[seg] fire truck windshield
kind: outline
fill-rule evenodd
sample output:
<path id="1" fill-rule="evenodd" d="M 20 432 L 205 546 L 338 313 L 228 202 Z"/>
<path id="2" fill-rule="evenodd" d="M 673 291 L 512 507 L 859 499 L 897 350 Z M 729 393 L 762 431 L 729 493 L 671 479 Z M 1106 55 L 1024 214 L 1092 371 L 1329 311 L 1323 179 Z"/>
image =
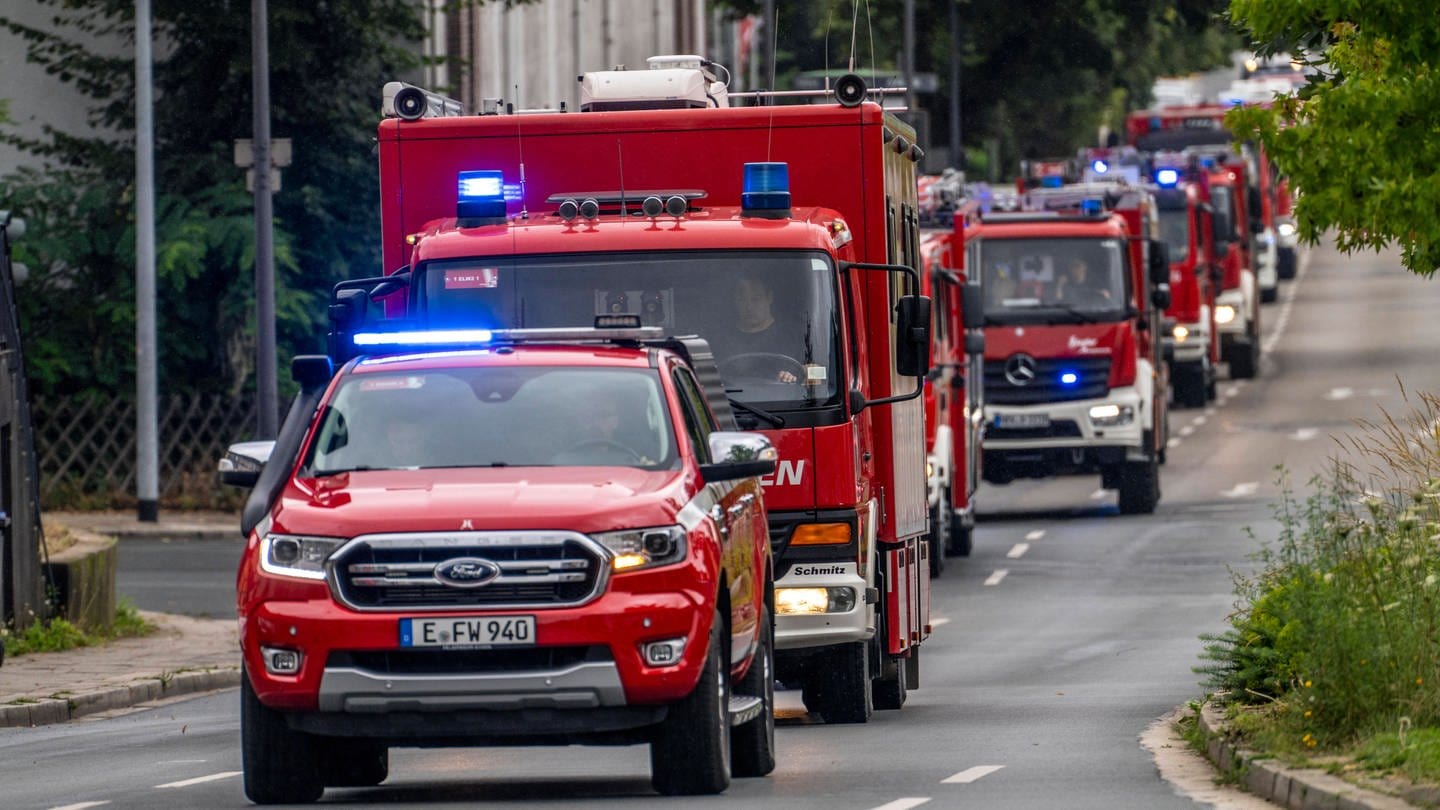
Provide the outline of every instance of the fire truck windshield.
<path id="1" fill-rule="evenodd" d="M 431 327 L 534 328 L 587 326 L 599 314 L 632 314 L 672 335 L 700 335 L 710 343 L 726 386 L 734 400 L 773 410 L 794 410 L 836 404 L 842 389 L 837 338 L 839 333 L 833 265 L 824 254 L 802 251 L 710 251 L 699 252 L 627 253 L 521 256 L 430 262 L 418 268 L 415 293 Z"/>
<path id="2" fill-rule="evenodd" d="M 989 238 L 981 241 L 979 255 L 985 299 L 986 321 L 993 323 L 1060 323 L 1114 321 L 1125 318 L 1127 295 L 1123 243 L 1118 239 L 1052 238 L 1016 239 Z"/>
<path id="3" fill-rule="evenodd" d="M 301 473 L 312 477 L 365 470 L 529 466 L 629 466 L 655 470 L 678 467 L 673 431 L 657 371 L 639 369 L 505 366 L 384 373 L 367 372 L 349 375 L 328 403 Z"/>
<path id="4" fill-rule="evenodd" d="M 1190 212 L 1186 209 L 1170 209 L 1161 207 L 1159 211 L 1158 220 L 1161 240 L 1168 246 L 1170 260 L 1175 263 L 1187 259 L 1190 253 Z"/>

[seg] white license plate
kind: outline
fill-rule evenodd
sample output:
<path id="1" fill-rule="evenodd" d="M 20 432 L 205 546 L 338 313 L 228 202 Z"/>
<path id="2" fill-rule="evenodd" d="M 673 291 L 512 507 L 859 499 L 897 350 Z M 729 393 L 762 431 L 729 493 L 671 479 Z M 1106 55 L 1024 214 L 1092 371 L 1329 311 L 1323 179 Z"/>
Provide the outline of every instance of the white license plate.
<path id="1" fill-rule="evenodd" d="M 995 423 L 997 427 L 1013 429 L 1027 429 L 1046 428 L 1050 426 L 1050 418 L 1047 414 L 1023 413 L 1015 414 L 997 414 Z"/>
<path id="2" fill-rule="evenodd" d="M 488 616 L 484 617 L 445 617 L 405 618 L 400 620 L 400 647 L 479 647 L 502 646 L 533 646 L 536 642 L 535 616 Z"/>

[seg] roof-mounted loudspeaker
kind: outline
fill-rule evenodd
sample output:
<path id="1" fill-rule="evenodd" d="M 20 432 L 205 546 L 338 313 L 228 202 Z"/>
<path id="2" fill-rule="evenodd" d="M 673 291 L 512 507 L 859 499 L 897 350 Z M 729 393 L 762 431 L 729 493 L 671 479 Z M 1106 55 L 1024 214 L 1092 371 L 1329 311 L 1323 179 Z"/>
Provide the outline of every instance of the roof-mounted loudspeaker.
<path id="1" fill-rule="evenodd" d="M 867 89 L 865 82 L 861 77 L 855 74 L 847 74 L 837 79 L 834 88 L 836 99 L 844 107 L 855 107 L 862 103 L 866 97 Z"/>

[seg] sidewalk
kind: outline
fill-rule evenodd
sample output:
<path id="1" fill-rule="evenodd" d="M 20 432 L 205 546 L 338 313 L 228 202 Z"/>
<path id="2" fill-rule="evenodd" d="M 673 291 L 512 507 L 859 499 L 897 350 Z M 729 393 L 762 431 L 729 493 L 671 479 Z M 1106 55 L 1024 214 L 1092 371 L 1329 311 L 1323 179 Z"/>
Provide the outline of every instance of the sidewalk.
<path id="1" fill-rule="evenodd" d="M 123 708 L 169 696 L 239 686 L 240 662 L 236 621 L 232 619 L 207 619 L 140 611 L 158 630 L 148 637 L 116 640 L 103 645 L 54 653 L 42 653 L 6 658 L 0 668 L 0 727 L 28 726 L 63 722 L 89 714 Z M 48 533 L 66 529 L 115 537 L 120 540 L 147 539 L 180 542 L 195 541 L 242 542 L 237 514 L 230 512 L 162 512 L 158 521 L 141 523 L 132 512 L 45 512 L 41 518 Z"/>

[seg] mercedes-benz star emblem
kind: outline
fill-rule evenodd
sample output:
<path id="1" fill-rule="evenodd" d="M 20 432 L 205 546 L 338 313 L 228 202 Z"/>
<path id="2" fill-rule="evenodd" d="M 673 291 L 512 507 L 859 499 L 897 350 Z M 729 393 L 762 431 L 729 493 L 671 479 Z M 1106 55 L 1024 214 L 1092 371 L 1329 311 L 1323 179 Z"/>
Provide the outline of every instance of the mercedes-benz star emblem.
<path id="1" fill-rule="evenodd" d="M 1034 357 L 1027 354 L 1019 353 L 1008 358 L 1005 365 L 1005 377 L 1013 386 L 1027 386 L 1037 378 L 1037 363 Z"/>

